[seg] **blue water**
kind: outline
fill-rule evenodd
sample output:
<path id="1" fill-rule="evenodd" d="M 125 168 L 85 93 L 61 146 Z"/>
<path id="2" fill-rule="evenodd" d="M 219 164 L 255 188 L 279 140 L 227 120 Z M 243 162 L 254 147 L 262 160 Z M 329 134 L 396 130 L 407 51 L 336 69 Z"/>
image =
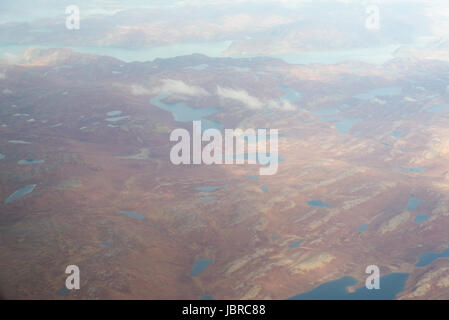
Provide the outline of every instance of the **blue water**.
<path id="1" fill-rule="evenodd" d="M 440 104 L 442 105 L 437 105 L 433 106 L 425 111 L 429 112 L 433 112 L 434 113 L 444 111 L 449 109 L 449 105 L 447 104 Z"/>
<path id="2" fill-rule="evenodd" d="M 107 112 L 106 115 L 110 117 L 117 116 L 121 115 L 122 113 L 123 112 L 119 110 L 115 110 L 113 111 Z"/>
<path id="3" fill-rule="evenodd" d="M 19 160 L 18 163 L 19 165 L 36 164 L 44 163 L 46 161 L 42 159 L 26 159 L 24 160 Z"/>
<path id="4" fill-rule="evenodd" d="M 7 198 L 4 202 L 6 204 L 12 203 L 14 201 L 32 192 L 36 186 L 36 184 L 32 184 L 34 185 L 29 185 L 22 187 L 17 190 Z"/>
<path id="5" fill-rule="evenodd" d="M 380 88 L 371 90 L 354 96 L 356 98 L 360 99 L 367 100 L 380 96 L 385 96 L 400 95 L 402 91 L 403 90 L 399 87 L 387 87 L 383 88 Z"/>
<path id="6" fill-rule="evenodd" d="M 264 192 L 268 192 L 268 187 L 263 186 L 261 187 L 259 188 Z"/>
<path id="7" fill-rule="evenodd" d="M 220 130 L 222 129 L 222 124 L 209 120 L 203 118 L 215 114 L 218 110 L 218 108 L 206 108 L 196 109 L 189 107 L 186 103 L 182 102 L 172 103 L 165 103 L 163 100 L 169 97 L 165 94 L 161 94 L 154 98 L 150 99 L 150 102 L 157 107 L 163 110 L 167 111 L 171 113 L 175 121 L 182 122 L 191 122 L 195 120 L 201 121 L 201 127 L 203 131 L 210 128 L 214 128 Z"/>
<path id="8" fill-rule="evenodd" d="M 205 258 L 207 259 L 198 259 L 194 261 L 194 264 L 191 271 L 191 275 L 194 276 L 200 275 L 209 265 L 211 263 L 211 259 Z"/>
<path id="9" fill-rule="evenodd" d="M 259 176 L 251 175 L 249 175 L 248 178 L 254 180 L 258 180 L 259 178 Z"/>
<path id="10" fill-rule="evenodd" d="M 392 273 L 384 276 L 380 277 L 380 289 L 368 289 L 364 286 L 357 289 L 353 293 L 348 292 L 347 287 L 356 285 L 357 281 L 355 278 L 346 276 L 339 279 L 322 284 L 307 292 L 289 298 L 289 300 L 394 300 L 397 294 L 401 292 L 403 289 L 409 276 L 408 274 L 400 273 Z"/>
<path id="11" fill-rule="evenodd" d="M 120 213 L 136 219 L 144 220 L 145 218 L 144 216 L 138 213 L 127 211 L 120 210 Z"/>
<path id="12" fill-rule="evenodd" d="M 307 204 L 311 206 L 325 207 L 328 208 L 334 208 L 334 207 L 323 202 L 318 200 L 311 200 L 313 201 L 308 201 Z"/>
<path id="13" fill-rule="evenodd" d="M 214 200 L 218 197 L 214 196 L 210 196 L 206 195 L 204 196 L 200 196 L 201 199 L 206 200 Z"/>
<path id="14" fill-rule="evenodd" d="M 294 242 L 289 244 L 289 248 L 294 248 L 299 247 L 302 242 L 302 240 L 299 240 Z"/>
<path id="15" fill-rule="evenodd" d="M 340 112 L 341 111 L 337 108 L 325 108 L 324 109 L 314 110 L 312 113 L 315 115 L 319 115 L 317 116 L 324 115 L 332 115 Z"/>
<path id="16" fill-rule="evenodd" d="M 331 123 L 336 127 L 338 132 L 344 133 L 348 133 L 355 124 L 360 121 L 360 119 L 343 117 L 344 116 L 324 116 L 319 118 L 323 121 L 325 121 Z"/>
<path id="17" fill-rule="evenodd" d="M 0 153 L 0 160 L 3 160 L 5 157 L 6 156 Z"/>
<path id="18" fill-rule="evenodd" d="M 302 92 L 296 90 L 286 86 L 279 86 L 279 90 L 280 88 L 283 92 L 284 90 L 284 96 L 283 94 L 282 98 L 288 100 L 290 103 L 295 104 L 299 102 L 302 98 L 303 95 Z"/>
<path id="19" fill-rule="evenodd" d="M 210 191 L 214 191 L 219 189 L 223 187 L 224 186 L 206 186 L 204 187 L 198 187 L 194 189 L 197 191 L 206 191 L 204 192 Z"/>
<path id="20" fill-rule="evenodd" d="M 357 227 L 358 232 L 359 231 L 363 232 L 367 230 L 368 226 L 368 224 L 364 224 Z"/>
<path id="21" fill-rule="evenodd" d="M 427 170 L 427 168 L 404 168 L 400 167 L 398 168 L 394 168 L 394 170 L 404 171 L 414 173 L 421 173 Z"/>
<path id="22" fill-rule="evenodd" d="M 419 267 L 423 267 L 428 265 L 439 258 L 449 258 L 449 249 L 447 249 L 439 253 L 435 252 L 425 253 L 419 256 L 419 260 L 418 262 L 415 266 Z"/>
<path id="23" fill-rule="evenodd" d="M 391 135 L 391 136 L 395 137 L 399 137 L 403 135 L 403 132 L 401 131 L 396 130 L 392 132 Z"/>
<path id="24" fill-rule="evenodd" d="M 408 200 L 407 206 L 407 210 L 415 210 L 421 202 L 422 201 L 416 198 L 412 197 Z"/>
<path id="25" fill-rule="evenodd" d="M 213 296 L 212 295 L 204 294 L 203 296 L 202 294 L 201 300 L 214 300 Z"/>
<path id="26" fill-rule="evenodd" d="M 417 215 L 414 220 L 414 222 L 420 223 L 423 222 L 427 221 L 428 217 L 429 216 L 423 215 Z"/>
<path id="27" fill-rule="evenodd" d="M 110 122 L 115 122 L 129 118 L 129 116 L 118 116 L 120 117 L 116 117 L 106 118 L 105 121 Z"/>
<path id="28" fill-rule="evenodd" d="M 105 246 L 113 247 L 114 245 L 114 243 L 112 242 L 104 241 L 101 243 Z"/>
<path id="29" fill-rule="evenodd" d="M 57 294 L 61 296 L 65 296 L 69 294 L 70 292 L 70 290 L 66 288 L 64 288 L 59 290 L 58 290 Z"/>

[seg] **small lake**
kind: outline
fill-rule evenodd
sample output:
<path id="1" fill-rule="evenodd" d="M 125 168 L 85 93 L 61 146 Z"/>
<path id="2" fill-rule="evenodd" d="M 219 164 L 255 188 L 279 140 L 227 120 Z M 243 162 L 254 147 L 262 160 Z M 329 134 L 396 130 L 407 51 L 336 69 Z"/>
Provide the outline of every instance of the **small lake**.
<path id="1" fill-rule="evenodd" d="M 311 206 L 315 206 L 329 208 L 334 208 L 334 207 L 319 200 L 311 200 L 313 201 L 308 201 L 307 204 Z"/>
<path id="2" fill-rule="evenodd" d="M 205 258 L 206 259 L 196 259 L 194 262 L 194 264 L 191 271 L 191 276 L 196 276 L 201 274 L 209 265 L 212 261 L 213 260 L 209 259 Z"/>
<path id="3" fill-rule="evenodd" d="M 217 190 L 223 187 L 224 186 L 206 186 L 204 187 L 199 187 L 195 188 L 196 191 L 207 192 L 209 192 Z"/>
<path id="4" fill-rule="evenodd" d="M 409 168 L 397 167 L 399 168 L 394 168 L 394 170 L 410 172 L 411 173 L 421 173 L 427 170 L 427 168 Z"/>
<path id="5" fill-rule="evenodd" d="M 415 210 L 421 202 L 422 201 L 416 198 L 412 197 L 408 200 L 407 206 L 407 210 Z"/>
<path id="6" fill-rule="evenodd" d="M 394 300 L 397 294 L 403 290 L 409 275 L 404 273 L 393 273 L 380 277 L 380 290 L 373 289 L 369 290 L 365 286 L 358 288 L 353 292 L 348 292 L 347 288 L 357 284 L 357 279 L 348 276 L 322 284 L 315 288 L 307 292 L 289 298 L 289 300 Z"/>
<path id="7" fill-rule="evenodd" d="M 6 204 L 12 203 L 14 201 L 30 193 L 35 189 L 36 185 L 37 184 L 31 184 L 33 185 L 28 185 L 20 188 L 17 190 L 7 198 L 4 202 Z"/>
<path id="8" fill-rule="evenodd" d="M 428 217 L 427 215 L 418 215 L 414 218 L 414 222 L 421 223 L 427 221 Z"/>
<path id="9" fill-rule="evenodd" d="M 144 220 L 145 218 L 144 216 L 140 214 L 135 212 L 127 211 L 120 210 L 120 213 L 128 216 L 132 218 L 137 219 Z"/>
<path id="10" fill-rule="evenodd" d="M 18 162 L 18 165 L 22 165 L 35 164 L 40 164 L 45 162 L 45 160 L 41 159 L 27 159 L 23 160 L 19 160 Z"/>
<path id="11" fill-rule="evenodd" d="M 367 230 L 368 226 L 368 224 L 364 224 L 357 227 L 357 229 L 358 231 L 363 232 Z"/>
<path id="12" fill-rule="evenodd" d="M 431 107 L 425 111 L 435 113 L 445 111 L 449 109 L 449 105 L 447 104 L 439 104 L 441 105 L 436 105 Z"/>
<path id="13" fill-rule="evenodd" d="M 356 98 L 364 100 L 368 100 L 372 99 L 376 97 L 390 96 L 399 95 L 402 93 L 402 89 L 399 87 L 383 87 L 385 88 L 381 88 L 370 90 L 369 91 L 353 96 Z"/>
<path id="14" fill-rule="evenodd" d="M 114 117 L 106 118 L 105 121 L 110 122 L 115 122 L 130 118 L 129 116 L 121 116 L 117 117 Z"/>
<path id="15" fill-rule="evenodd" d="M 201 128 L 203 131 L 210 128 L 214 128 L 220 130 L 222 129 L 222 125 L 220 123 L 205 119 L 203 118 L 215 114 L 220 109 L 211 107 L 207 108 L 196 109 L 189 107 L 185 102 L 169 103 L 163 101 L 169 96 L 165 94 L 161 94 L 156 97 L 151 99 L 150 100 L 151 104 L 163 110 L 167 111 L 171 113 L 175 121 L 184 122 L 201 121 Z"/>
<path id="16" fill-rule="evenodd" d="M 419 260 L 417 264 L 414 265 L 418 267 L 423 267 L 428 265 L 439 258 L 449 258 L 449 249 L 446 249 L 440 253 L 436 252 L 425 253 L 419 256 Z"/>
<path id="17" fill-rule="evenodd" d="M 105 114 L 109 117 L 111 117 L 118 116 L 122 114 L 122 111 L 118 110 L 112 110 L 114 111 L 110 111 Z"/>
<path id="18" fill-rule="evenodd" d="M 295 241 L 289 244 L 289 248 L 294 248 L 299 247 L 302 242 L 302 240 L 299 240 Z"/>
<path id="19" fill-rule="evenodd" d="M 3 160 L 5 157 L 5 155 L 0 153 L 0 160 Z"/>

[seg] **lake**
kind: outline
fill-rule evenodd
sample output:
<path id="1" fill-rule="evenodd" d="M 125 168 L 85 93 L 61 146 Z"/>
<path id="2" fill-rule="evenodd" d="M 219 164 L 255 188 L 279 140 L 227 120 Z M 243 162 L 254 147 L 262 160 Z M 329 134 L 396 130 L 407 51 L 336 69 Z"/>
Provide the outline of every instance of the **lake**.
<path id="1" fill-rule="evenodd" d="M 376 290 L 377 289 L 368 290 L 365 286 L 358 288 L 353 292 L 348 292 L 347 288 L 357 284 L 357 280 L 352 277 L 346 276 L 339 279 L 324 283 L 309 291 L 289 298 L 289 300 L 371 300 L 394 300 L 397 294 L 402 291 L 409 276 L 408 274 L 402 273 L 392 273 L 384 276 L 380 277 L 380 289 Z"/>
<path id="2" fill-rule="evenodd" d="M 182 122 L 191 122 L 196 120 L 201 122 L 201 127 L 202 131 L 210 128 L 214 128 L 220 130 L 222 129 L 222 125 L 220 123 L 209 120 L 204 118 L 204 117 L 212 115 L 216 113 L 219 109 L 210 107 L 208 108 L 201 108 L 197 109 L 189 107 L 186 102 L 168 103 L 163 101 L 169 96 L 165 94 L 161 94 L 156 97 L 151 99 L 150 100 L 151 104 L 163 110 L 167 111 L 171 113 L 175 121 Z"/>
<path id="3" fill-rule="evenodd" d="M 194 264 L 191 271 L 191 276 L 197 276 L 201 274 L 209 265 L 212 261 L 211 259 L 206 258 L 204 259 L 196 259 L 194 262 Z"/>
<path id="4" fill-rule="evenodd" d="M 120 210 L 120 213 L 128 216 L 132 218 L 137 219 L 144 220 L 145 218 L 144 216 L 140 214 L 135 212 L 127 211 Z"/>
<path id="5" fill-rule="evenodd" d="M 440 253 L 436 252 L 433 252 L 425 253 L 419 256 L 419 260 L 418 263 L 415 264 L 415 266 L 420 267 L 424 267 L 430 264 L 439 258 L 449 258 L 449 249 L 446 249 Z"/>
<path id="6" fill-rule="evenodd" d="M 313 201 L 308 201 L 307 204 L 311 206 L 325 207 L 328 208 L 334 208 L 334 207 L 323 202 L 319 200 L 311 200 Z"/>
<path id="7" fill-rule="evenodd" d="M 7 198 L 4 202 L 6 204 L 12 203 L 14 201 L 30 193 L 35 189 L 36 185 L 37 184 L 31 184 L 33 185 L 28 185 L 20 188 L 17 190 Z"/>

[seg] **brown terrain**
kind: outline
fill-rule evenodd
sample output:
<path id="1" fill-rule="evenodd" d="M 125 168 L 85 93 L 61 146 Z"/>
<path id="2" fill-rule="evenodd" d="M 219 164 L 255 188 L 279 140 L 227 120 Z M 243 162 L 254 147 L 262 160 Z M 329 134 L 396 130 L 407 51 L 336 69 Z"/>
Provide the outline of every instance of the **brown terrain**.
<path id="1" fill-rule="evenodd" d="M 366 278 L 365 267 L 372 264 L 379 265 L 382 274 L 405 273 L 411 274 L 398 299 L 431 298 L 449 298 L 449 259 L 441 258 L 423 267 L 415 266 L 421 254 L 449 249 L 449 115 L 448 111 L 430 112 L 431 108 L 449 103 L 449 63 L 435 60 L 395 59 L 379 67 L 363 63 L 292 65 L 270 58 L 234 59 L 195 55 L 142 63 L 126 63 L 112 58 L 60 50 L 29 50 L 18 65 L 0 64 L 0 153 L 5 156 L 0 162 L 0 294 L 6 299 L 199 299 L 206 293 L 217 299 L 285 299 L 344 276 L 352 276 L 363 286 Z M 170 92 L 169 102 L 184 102 L 193 108 L 218 107 L 218 112 L 206 117 L 228 128 L 277 128 L 282 136 L 279 141 L 279 153 L 282 157 L 277 175 L 258 176 L 258 165 L 173 165 L 169 160 L 170 148 L 169 133 L 176 128 L 191 128 L 192 123 L 175 121 L 171 113 L 154 106 L 150 101 L 159 91 Z M 81 289 L 63 295 L 66 265 L 78 265 L 81 271 Z M 217 95 L 217 86 L 243 91 L 262 102 L 262 107 Z M 266 101 L 285 101 L 282 85 L 302 94 L 301 99 L 291 102 L 290 108 L 266 108 Z M 34 191 L 10 203 L 4 202 L 16 189 L 36 183 Z M 401 88 L 400 93 L 375 95 L 364 99 L 355 96 L 377 88 Z M 212 259 L 210 265 L 199 275 L 190 275 L 194 261 L 200 258 Z M 107 113 L 117 110 L 129 118 L 106 122 Z M 416 208 L 407 210 L 407 203 L 412 196 L 422 201 Z M 22 159 L 45 159 L 43 163 L 18 165 Z M 196 187 L 222 186 L 216 191 L 196 191 Z M 120 210 L 138 213 L 145 219 L 138 219 L 122 214 Z M 314 200 L 325 202 L 329 207 L 312 206 L 307 203 Z M 416 215 L 428 215 L 428 220 L 420 223 L 413 221 Z M 327 116 L 323 110 L 336 109 L 338 113 Z M 344 130 L 345 119 L 357 119 Z M 167 89 L 167 79 L 177 80 Z M 298 247 L 288 246 L 298 240 L 302 241 Z M 357 227 L 367 224 L 366 232 Z"/>

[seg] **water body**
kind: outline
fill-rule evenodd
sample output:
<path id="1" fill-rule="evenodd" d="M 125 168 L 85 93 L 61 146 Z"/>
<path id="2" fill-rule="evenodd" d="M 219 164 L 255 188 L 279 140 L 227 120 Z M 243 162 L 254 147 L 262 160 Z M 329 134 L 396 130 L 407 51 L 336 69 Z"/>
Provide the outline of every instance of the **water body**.
<path id="1" fill-rule="evenodd" d="M 7 198 L 4 202 L 6 204 L 12 203 L 14 201 L 30 193 L 35 189 L 36 185 L 37 184 L 31 184 L 33 185 L 28 185 L 20 188 L 17 190 Z"/>
<path id="2" fill-rule="evenodd" d="M 41 159 L 27 159 L 23 160 L 19 160 L 18 162 L 18 165 L 22 165 L 35 164 L 40 164 L 45 162 L 45 160 Z"/>
<path id="3" fill-rule="evenodd" d="M 268 187 L 263 186 L 261 187 L 259 188 L 264 192 L 268 192 Z"/>
<path id="4" fill-rule="evenodd" d="M 105 246 L 112 247 L 114 247 L 114 243 L 113 242 L 104 241 L 101 243 Z"/>
<path id="5" fill-rule="evenodd" d="M 132 218 L 137 219 L 144 220 L 145 218 L 144 216 L 140 214 L 135 212 L 127 211 L 120 210 L 120 213 L 123 214 L 124 214 Z"/>
<path id="6" fill-rule="evenodd" d="M 321 116 L 324 115 L 332 115 L 340 112 L 341 111 L 337 108 L 326 108 L 322 109 L 316 110 L 312 112 L 315 115 Z"/>
<path id="7" fill-rule="evenodd" d="M 299 240 L 294 242 L 289 244 L 289 248 L 294 248 L 299 247 L 302 242 L 302 240 Z"/>
<path id="8" fill-rule="evenodd" d="M 435 113 L 445 111 L 449 109 L 449 105 L 447 104 L 439 104 L 441 105 L 436 105 L 431 107 L 425 111 Z"/>
<path id="9" fill-rule="evenodd" d="M 184 122 L 201 121 L 201 127 L 203 131 L 210 128 L 214 128 L 220 130 L 222 129 L 222 124 L 209 120 L 203 118 L 214 114 L 220 109 L 216 108 L 207 108 L 195 109 L 188 106 L 185 102 L 169 103 L 163 102 L 169 96 L 165 94 L 161 94 L 156 97 L 149 100 L 152 104 L 161 109 L 167 111 L 171 113 L 175 121 Z"/>
<path id="10" fill-rule="evenodd" d="M 371 90 L 354 96 L 356 98 L 364 100 L 368 100 L 372 99 L 376 97 L 388 96 L 399 95 L 401 94 L 402 90 L 400 87 L 383 87 L 385 88 L 380 88 Z"/>
<path id="11" fill-rule="evenodd" d="M 242 154 L 233 154 L 232 157 L 234 161 L 238 159 L 239 160 L 247 161 L 249 157 L 255 159 L 258 164 L 262 164 L 262 163 L 259 158 L 257 153 L 246 153 Z M 275 165 L 285 161 L 284 157 L 280 155 L 270 158 L 266 161 L 270 161 L 269 164 Z M 228 154 L 226 154 L 222 156 L 225 159 L 230 159 L 232 155 Z M 263 165 L 269 165 L 264 163 L 263 163 Z M 267 155 L 270 155 L 269 151 Z M 262 157 L 264 156 L 263 154 Z"/>
<path id="12" fill-rule="evenodd" d="M 70 292 L 70 290 L 66 288 L 61 288 L 63 289 L 58 290 L 57 294 L 60 296 L 65 296 L 69 294 Z"/>
<path id="13" fill-rule="evenodd" d="M 367 230 L 368 226 L 368 224 L 364 224 L 357 227 L 357 229 L 358 231 L 363 232 Z"/>
<path id="14" fill-rule="evenodd" d="M 395 137 L 399 137 L 403 135 L 403 132 L 401 131 L 396 130 L 392 132 L 391 135 L 391 136 Z"/>
<path id="15" fill-rule="evenodd" d="M 369 290 L 364 286 L 357 289 L 353 293 L 348 292 L 347 287 L 356 285 L 357 281 L 355 278 L 347 276 L 322 284 L 315 288 L 307 292 L 289 298 L 289 300 L 394 300 L 397 294 L 402 291 L 409 276 L 408 274 L 402 273 L 393 273 L 380 277 L 380 289 L 376 290 L 376 289 Z"/>
<path id="16" fill-rule="evenodd" d="M 254 180 L 258 180 L 259 178 L 259 176 L 253 175 L 249 175 L 248 178 Z"/>
<path id="17" fill-rule="evenodd" d="M 308 201 L 307 204 L 311 206 L 325 207 L 328 208 L 334 208 L 334 207 L 319 200 L 311 200 L 313 201 Z"/>
<path id="18" fill-rule="evenodd" d="M 219 189 L 223 187 L 224 186 L 206 186 L 204 187 L 199 187 L 195 188 L 196 191 L 207 192 L 214 191 Z"/>
<path id="19" fill-rule="evenodd" d="M 427 221 L 428 217 L 427 215 L 417 215 L 414 220 L 414 222 L 421 223 Z"/>
<path id="20" fill-rule="evenodd" d="M 279 86 L 279 90 L 280 88 L 283 92 L 284 90 L 284 96 L 283 94 L 282 99 L 285 99 L 289 101 L 290 103 L 295 104 L 299 102 L 302 98 L 303 97 L 303 93 L 300 91 L 298 91 L 287 86 Z"/>
<path id="21" fill-rule="evenodd" d="M 0 153 L 0 160 L 3 160 L 5 157 L 5 155 Z"/>
<path id="22" fill-rule="evenodd" d="M 432 263 L 434 261 L 440 258 L 449 258 L 449 249 L 446 249 L 440 253 L 436 252 L 425 253 L 419 256 L 419 260 L 417 264 L 414 265 L 418 267 L 423 267 L 428 265 Z"/>
<path id="23" fill-rule="evenodd" d="M 207 258 L 203 259 L 198 259 L 194 261 L 194 264 L 191 271 L 191 276 L 197 276 L 199 275 L 208 267 L 212 260 Z"/>
<path id="24" fill-rule="evenodd" d="M 210 196 L 206 195 L 204 196 L 200 196 L 201 199 L 206 200 L 215 200 L 216 198 L 216 196 Z"/>
<path id="25" fill-rule="evenodd" d="M 118 110 L 114 110 L 114 111 L 107 112 L 106 115 L 110 117 L 118 116 L 122 114 L 122 111 Z"/>
<path id="26" fill-rule="evenodd" d="M 421 202 L 422 201 L 416 198 L 412 197 L 408 200 L 407 206 L 407 210 L 415 210 Z"/>
<path id="27" fill-rule="evenodd" d="M 130 117 L 128 116 L 119 116 L 121 117 L 116 117 L 106 118 L 105 121 L 110 122 L 116 122 L 122 120 L 127 119 Z"/>
<path id="28" fill-rule="evenodd" d="M 14 144 L 31 144 L 31 143 L 26 141 L 20 140 L 10 140 L 7 142 Z"/>
<path id="29" fill-rule="evenodd" d="M 202 294 L 201 300 L 214 300 L 213 296 L 212 295 L 204 294 L 203 296 Z"/>
<path id="30" fill-rule="evenodd" d="M 338 132 L 348 134 L 352 128 L 356 123 L 360 121 L 360 119 L 343 117 L 344 116 L 324 116 L 320 118 L 323 121 L 331 123 L 336 127 Z"/>
<path id="31" fill-rule="evenodd" d="M 400 167 L 398 168 L 394 168 L 394 170 L 404 171 L 412 173 L 421 173 L 427 170 L 427 168 L 404 168 Z"/>

